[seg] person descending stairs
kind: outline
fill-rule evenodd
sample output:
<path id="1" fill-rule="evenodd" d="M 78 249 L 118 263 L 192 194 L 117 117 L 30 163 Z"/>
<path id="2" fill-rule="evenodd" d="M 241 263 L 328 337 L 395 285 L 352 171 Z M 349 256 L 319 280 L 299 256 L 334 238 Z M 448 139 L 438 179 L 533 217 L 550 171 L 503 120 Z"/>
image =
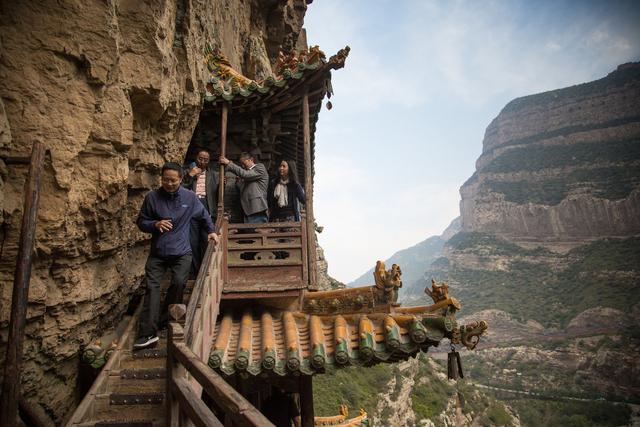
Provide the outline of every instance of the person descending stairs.
<path id="1" fill-rule="evenodd" d="M 165 416 L 167 345 L 166 331 L 160 331 L 158 341 L 148 348 L 136 350 L 133 344 L 135 337 L 135 327 L 140 311 L 140 307 L 130 321 L 120 340 L 123 344 L 113 353 L 88 394 L 91 398 L 86 400 L 80 405 L 87 405 L 86 409 L 76 412 L 81 417 L 73 417 L 66 426 L 83 427 L 159 427 L 165 425 Z M 185 289 L 184 302 L 188 303 L 194 283 L 191 279 Z"/>

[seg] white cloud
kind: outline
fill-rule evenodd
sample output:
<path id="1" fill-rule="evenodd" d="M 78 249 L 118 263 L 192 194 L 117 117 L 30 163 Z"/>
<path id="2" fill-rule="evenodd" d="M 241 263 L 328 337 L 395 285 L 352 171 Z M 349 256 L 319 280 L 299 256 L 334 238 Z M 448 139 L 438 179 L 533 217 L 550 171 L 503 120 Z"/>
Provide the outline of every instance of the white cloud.
<path id="1" fill-rule="evenodd" d="M 342 281 L 349 282 L 374 265 L 376 260 L 387 258 L 395 252 L 423 240 L 431 235 L 439 235 L 454 217 L 458 216 L 458 186 L 447 186 L 417 182 L 404 182 L 402 177 L 394 177 L 383 170 L 373 170 L 353 159 L 340 157 L 332 154 L 318 155 L 314 199 L 315 215 L 319 224 L 325 227 L 319 238 L 329 262 L 330 274 Z"/>
<path id="2" fill-rule="evenodd" d="M 513 98 L 584 82 L 603 77 L 617 65 L 640 57 L 640 27 L 632 24 L 621 25 L 611 6 L 596 10 L 590 2 L 565 3 L 561 2 L 439 1 L 418 0 L 399 2 L 322 0 L 310 4 L 306 20 L 309 44 L 319 44 L 329 56 L 348 43 L 353 48 L 344 69 L 333 74 L 334 108 L 331 112 L 323 111 L 318 124 L 316 160 L 315 211 L 318 222 L 326 228 L 319 238 L 329 261 L 330 274 L 347 283 L 374 265 L 375 261 L 441 232 L 458 213 L 459 188 L 463 180 L 455 172 L 473 169 L 472 165 L 443 154 L 448 146 L 455 147 L 451 152 L 468 153 L 479 151 L 484 128 L 506 102 Z M 450 175 L 442 175 L 436 183 L 418 168 L 429 165 L 414 164 L 417 159 L 400 159 L 404 164 L 389 166 L 387 156 L 397 159 L 403 153 L 419 153 L 435 159 L 447 159 Z M 442 117 L 442 111 L 452 111 L 458 120 L 440 123 L 432 117 Z M 450 126 L 473 130 L 473 137 Z M 441 142 L 428 144 L 426 134 Z M 406 115 L 414 120 L 406 129 Z"/>

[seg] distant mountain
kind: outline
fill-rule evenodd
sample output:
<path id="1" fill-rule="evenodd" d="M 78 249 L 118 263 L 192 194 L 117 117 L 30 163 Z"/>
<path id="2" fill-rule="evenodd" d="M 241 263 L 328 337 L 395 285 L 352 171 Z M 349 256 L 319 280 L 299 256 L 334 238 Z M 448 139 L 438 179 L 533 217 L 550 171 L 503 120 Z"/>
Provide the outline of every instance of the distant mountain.
<path id="1" fill-rule="evenodd" d="M 486 130 L 483 142 L 483 151 L 476 163 L 476 172 L 461 187 L 461 214 L 463 231 L 493 234 L 520 244 L 564 246 L 563 251 L 598 238 L 623 237 L 640 233 L 640 62 L 621 65 L 604 78 L 591 82 L 516 99 L 507 104 Z"/>
<path id="2" fill-rule="evenodd" d="M 378 394 L 377 416 L 384 425 L 417 425 L 421 418 L 431 419 L 430 425 L 509 425 L 536 426 L 575 425 L 611 426 L 632 424 L 632 407 L 621 403 L 640 404 L 640 377 L 637 359 L 640 349 L 640 236 L 640 63 L 624 64 L 608 75 L 596 81 L 512 100 L 488 126 L 474 175 L 461 187 L 461 215 L 443 235 L 431 237 L 416 245 L 398 252 L 386 261 L 402 265 L 404 285 L 399 295 L 404 305 L 429 305 L 434 302 L 423 291 L 432 278 L 448 282 L 450 294 L 461 301 L 460 325 L 479 319 L 487 320 L 490 328 L 474 352 L 461 352 L 466 380 L 457 383 L 455 395 L 433 377 L 428 380 L 430 391 L 421 390 L 423 373 L 436 371 L 424 368 L 439 350 L 431 349 L 428 357 L 411 367 L 387 374 L 392 395 Z M 449 419 L 448 409 L 457 409 L 446 400 L 454 396 L 466 402 L 461 409 L 466 418 Z M 499 391 L 496 402 L 472 403 L 488 390 Z M 342 381 L 325 388 L 337 391 L 344 383 L 352 397 L 359 386 Z M 351 284 L 372 283 L 372 269 Z M 404 398 L 404 387 L 412 387 L 410 400 Z M 414 417 L 416 424 L 403 422 Z M 377 390 L 382 380 L 376 375 Z"/>
<path id="3" fill-rule="evenodd" d="M 401 295 L 416 283 L 421 281 L 423 275 L 433 261 L 441 256 L 444 244 L 449 238 L 460 230 L 460 218 L 455 218 L 443 233 L 439 236 L 432 236 L 417 244 L 409 248 L 398 251 L 385 261 L 387 268 L 394 263 L 400 265 L 402 271 L 403 287 L 401 290 Z M 350 286 L 360 286 L 373 284 L 373 274 L 374 268 L 371 269 L 347 285 Z"/>

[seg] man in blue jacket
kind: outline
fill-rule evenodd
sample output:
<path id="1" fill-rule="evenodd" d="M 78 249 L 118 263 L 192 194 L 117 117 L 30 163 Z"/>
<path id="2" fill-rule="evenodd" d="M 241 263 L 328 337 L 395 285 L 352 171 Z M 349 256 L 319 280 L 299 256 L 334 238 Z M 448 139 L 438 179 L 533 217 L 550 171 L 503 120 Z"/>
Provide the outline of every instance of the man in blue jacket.
<path id="1" fill-rule="evenodd" d="M 146 195 L 137 219 L 137 224 L 140 230 L 152 234 L 151 250 L 145 266 L 145 271 L 147 287 L 138 330 L 138 337 L 134 344 L 134 348 L 139 349 L 149 347 L 158 341 L 157 331 L 159 326 L 166 322 L 168 305 L 182 302 L 184 286 L 188 278 L 192 257 L 189 235 L 191 218 L 200 221 L 207 231 L 209 240 L 218 241 L 211 218 L 195 193 L 181 186 L 182 176 L 182 167 L 176 163 L 166 163 L 161 170 L 161 188 L 150 192 Z M 160 309 L 160 283 L 167 270 L 171 271 L 172 279 L 161 311 Z"/>

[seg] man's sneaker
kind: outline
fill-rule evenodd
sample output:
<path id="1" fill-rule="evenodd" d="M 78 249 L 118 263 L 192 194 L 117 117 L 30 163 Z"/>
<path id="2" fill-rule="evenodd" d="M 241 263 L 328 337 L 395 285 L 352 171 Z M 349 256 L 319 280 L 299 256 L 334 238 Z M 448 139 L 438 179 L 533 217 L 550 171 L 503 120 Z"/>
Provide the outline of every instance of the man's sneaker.
<path id="1" fill-rule="evenodd" d="M 135 341 L 133 345 L 134 349 L 142 349 L 150 346 L 158 342 L 159 340 L 158 336 L 156 335 L 149 335 L 151 336 L 146 336 L 140 337 Z"/>

